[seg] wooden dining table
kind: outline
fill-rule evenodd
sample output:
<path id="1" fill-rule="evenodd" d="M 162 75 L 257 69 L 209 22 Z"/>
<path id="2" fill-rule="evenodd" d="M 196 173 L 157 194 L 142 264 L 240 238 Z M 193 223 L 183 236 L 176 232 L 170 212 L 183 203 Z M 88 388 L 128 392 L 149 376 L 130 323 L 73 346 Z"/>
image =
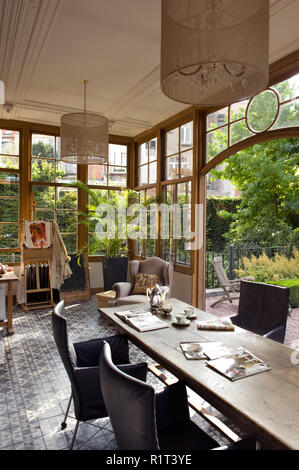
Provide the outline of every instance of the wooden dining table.
<path id="1" fill-rule="evenodd" d="M 115 315 L 115 311 L 122 311 L 137 308 L 150 309 L 148 304 L 103 308 L 99 309 L 103 317 L 113 323 L 121 333 L 127 334 L 131 342 L 185 383 L 189 387 L 243 430 L 256 436 L 261 445 L 261 449 L 299 449 L 299 353 L 286 346 L 247 331 L 238 327 L 233 331 L 197 330 L 197 320 L 192 320 L 188 327 L 176 327 L 171 324 L 176 314 L 182 312 L 190 305 L 173 298 L 169 300 L 174 306 L 170 317 L 160 317 L 171 325 L 167 328 L 144 332 L 137 331 Z M 229 347 L 243 347 L 262 360 L 271 367 L 271 370 L 243 378 L 233 382 L 207 366 L 205 360 L 187 360 L 181 351 L 180 341 L 220 341 Z M 198 320 L 214 319 L 217 317 L 195 308 Z M 290 360 L 298 357 L 298 361 Z"/>
<path id="2" fill-rule="evenodd" d="M 0 277 L 0 283 L 4 283 L 8 285 L 7 292 L 7 319 L 2 321 L 0 321 L 0 327 L 6 327 L 9 335 L 13 335 L 14 334 L 13 323 L 13 292 L 12 288 L 14 281 L 18 281 L 18 277 L 16 275 L 12 270 L 11 272 L 7 272 Z"/>

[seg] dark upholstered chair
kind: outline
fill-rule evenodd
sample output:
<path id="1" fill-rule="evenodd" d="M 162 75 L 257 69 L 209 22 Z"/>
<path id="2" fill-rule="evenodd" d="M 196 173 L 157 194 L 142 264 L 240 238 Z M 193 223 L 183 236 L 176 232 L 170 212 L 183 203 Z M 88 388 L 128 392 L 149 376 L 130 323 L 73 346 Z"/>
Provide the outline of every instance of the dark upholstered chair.
<path id="1" fill-rule="evenodd" d="M 134 287 L 134 278 L 137 273 L 158 274 L 160 278 L 160 284 L 167 293 L 166 297 L 171 297 L 171 293 L 173 278 L 173 266 L 172 264 L 157 257 L 153 257 L 142 261 L 134 260 L 130 262 L 129 267 L 131 282 L 120 282 L 113 285 L 113 288 L 116 292 L 115 304 L 120 305 L 127 305 L 135 303 L 142 303 L 147 301 L 146 295 L 132 295 L 131 293 Z"/>
<path id="2" fill-rule="evenodd" d="M 110 346 L 105 342 L 100 361 L 100 371 L 102 392 L 114 432 L 117 444 L 119 450 L 190 450 L 213 449 L 219 446 L 217 442 L 206 434 L 194 423 L 190 419 L 185 385 L 180 381 L 166 388 L 161 393 L 156 393 L 154 388 L 150 385 L 145 383 L 145 376 L 143 381 L 131 377 L 113 364 Z M 249 439 L 246 448 L 255 449 L 255 441 Z M 231 447 L 242 449 L 246 445 L 242 441 Z M 117 391 L 121 390 L 121 394 Z"/>
<path id="3" fill-rule="evenodd" d="M 64 422 L 60 425 L 63 430 L 66 426 L 66 422 L 72 399 L 74 400 L 74 408 L 76 420 L 77 420 L 72 441 L 70 448 L 72 449 L 74 444 L 80 420 L 84 421 L 107 417 L 108 415 L 101 392 L 99 370 L 99 357 L 103 344 L 104 339 L 110 345 L 112 352 L 113 360 L 118 364 L 128 364 L 129 360 L 129 351 L 127 338 L 123 335 L 114 336 L 102 339 L 94 339 L 73 344 L 69 340 L 66 320 L 63 316 L 64 310 L 64 301 L 60 301 L 56 306 L 52 314 L 52 325 L 54 338 L 61 358 L 71 383 L 71 395 L 66 412 Z M 123 368 L 130 373 L 138 372 L 138 368 L 128 365 Z"/>
<path id="4" fill-rule="evenodd" d="M 238 309 L 238 315 L 231 317 L 232 322 L 238 326 L 252 332 L 266 337 L 281 343 L 284 342 L 288 314 L 289 302 L 289 288 L 261 283 L 241 281 L 240 290 L 240 297 Z"/>

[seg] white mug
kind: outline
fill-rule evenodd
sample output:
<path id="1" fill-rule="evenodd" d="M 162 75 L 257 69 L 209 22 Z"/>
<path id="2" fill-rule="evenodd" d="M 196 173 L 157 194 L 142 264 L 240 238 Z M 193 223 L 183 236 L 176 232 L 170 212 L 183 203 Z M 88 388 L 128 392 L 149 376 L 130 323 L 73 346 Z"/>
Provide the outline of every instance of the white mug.
<path id="1" fill-rule="evenodd" d="M 178 314 L 176 314 L 176 319 L 177 323 L 185 323 L 186 319 L 186 315 L 182 313 Z"/>

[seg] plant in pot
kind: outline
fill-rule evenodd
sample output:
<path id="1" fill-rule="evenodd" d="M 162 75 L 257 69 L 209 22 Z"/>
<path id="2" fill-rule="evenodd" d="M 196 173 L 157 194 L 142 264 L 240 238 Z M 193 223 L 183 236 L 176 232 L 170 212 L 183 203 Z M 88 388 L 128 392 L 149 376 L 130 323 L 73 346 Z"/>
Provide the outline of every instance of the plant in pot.
<path id="1" fill-rule="evenodd" d="M 103 269 L 104 289 L 106 291 L 111 290 L 114 283 L 127 281 L 128 257 L 127 230 L 129 226 L 131 233 L 135 231 L 137 235 L 147 229 L 139 224 L 135 213 L 131 215 L 127 209 L 133 204 L 137 204 L 140 208 L 145 207 L 156 202 L 155 198 L 150 198 L 140 202 L 140 194 L 133 190 L 128 189 L 114 190 L 95 190 L 90 188 L 80 181 L 78 181 L 73 185 L 82 189 L 88 193 L 89 199 L 87 206 L 87 213 L 79 212 L 80 222 L 88 227 L 89 236 L 88 253 L 91 255 L 99 254 L 103 256 L 103 260 L 102 265 Z M 87 251 L 87 245 L 80 250 L 79 254 Z"/>

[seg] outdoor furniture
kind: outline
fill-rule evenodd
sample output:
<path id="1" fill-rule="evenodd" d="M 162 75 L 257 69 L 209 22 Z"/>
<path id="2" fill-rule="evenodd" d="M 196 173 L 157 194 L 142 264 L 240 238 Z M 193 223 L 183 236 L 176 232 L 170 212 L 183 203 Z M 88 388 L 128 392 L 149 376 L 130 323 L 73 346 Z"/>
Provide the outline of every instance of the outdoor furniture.
<path id="1" fill-rule="evenodd" d="M 145 383 L 146 373 L 143 381 L 133 378 L 120 370 L 114 364 L 111 357 L 111 350 L 109 344 L 104 342 L 103 351 L 100 361 L 101 386 L 103 395 L 119 450 L 204 450 L 218 448 L 218 443 L 198 427 L 195 423 L 190 420 L 186 389 L 184 382 L 178 382 L 157 393 L 152 385 Z M 245 448 L 243 441 L 224 448 L 227 449 Z M 246 442 L 250 444 L 249 448 L 255 449 L 255 441 L 251 439 Z"/>
<path id="2" fill-rule="evenodd" d="M 110 344 L 112 349 L 113 360 L 118 364 L 129 364 L 128 345 L 127 338 L 123 335 L 114 336 L 102 339 L 94 339 L 87 341 L 76 343 L 71 343 L 68 338 L 67 323 L 63 315 L 64 311 L 64 301 L 60 301 L 56 306 L 52 314 L 52 325 L 54 338 L 61 358 L 71 383 L 71 396 L 66 411 L 64 420 L 61 424 L 61 430 L 65 429 L 67 425 L 66 422 L 72 399 L 74 400 L 74 406 L 75 418 L 77 420 L 70 448 L 72 449 L 75 441 L 78 428 L 80 421 L 84 421 L 107 417 L 108 415 L 100 389 L 99 360 L 99 355 L 101 351 L 104 340 Z"/>
<path id="3" fill-rule="evenodd" d="M 254 277 L 250 276 L 232 280 L 228 279 L 225 271 L 223 265 L 223 261 L 221 256 L 219 256 L 214 258 L 213 262 L 213 266 L 219 281 L 219 283 L 224 292 L 224 295 L 218 299 L 213 303 L 209 306 L 214 307 L 218 304 L 224 301 L 229 301 L 231 304 L 233 300 L 240 298 L 238 293 L 240 285 L 241 280 L 254 280 Z M 238 294 L 232 297 L 231 293 Z"/>
<path id="4" fill-rule="evenodd" d="M 167 297 L 171 297 L 171 293 L 173 277 L 173 266 L 172 264 L 157 257 L 153 257 L 142 261 L 136 260 L 130 261 L 129 268 L 131 278 L 131 282 L 121 282 L 113 284 L 113 288 L 116 292 L 115 301 L 116 305 L 127 305 L 139 303 L 144 303 L 146 300 L 146 295 L 141 294 L 135 295 L 130 295 L 134 287 L 134 278 L 137 273 L 158 274 L 160 278 L 160 284 L 167 293 Z"/>
<path id="5" fill-rule="evenodd" d="M 236 326 L 234 331 L 222 331 L 198 330 L 195 319 L 188 327 L 178 328 L 171 326 L 169 328 L 142 333 L 131 327 L 115 314 L 116 306 L 99 310 L 105 319 L 116 326 L 122 332 L 126 334 L 132 342 L 167 370 L 186 383 L 188 388 L 200 396 L 243 430 L 254 435 L 260 443 L 262 449 L 299 449 L 299 368 L 296 364 L 299 358 L 298 352 L 275 341 L 270 341 L 266 338 L 262 337 Z M 178 344 L 182 341 L 221 341 L 228 347 L 243 347 L 270 366 L 271 370 L 239 380 L 233 382 L 206 366 L 206 360 L 186 360 Z M 173 310 L 169 319 L 163 317 L 163 321 L 171 323 L 176 313 L 184 311 L 189 305 L 172 297 Z M 217 318 L 198 309 L 194 309 L 199 321 Z M 127 310 L 128 306 L 116 307 L 119 312 Z M 149 307 L 145 302 L 140 308 Z"/>
<path id="6" fill-rule="evenodd" d="M 284 342 L 288 314 L 289 306 L 289 288 L 261 283 L 241 281 L 240 292 L 240 297 L 237 315 L 231 317 L 232 322 L 236 325 L 247 330 L 282 343 Z"/>

